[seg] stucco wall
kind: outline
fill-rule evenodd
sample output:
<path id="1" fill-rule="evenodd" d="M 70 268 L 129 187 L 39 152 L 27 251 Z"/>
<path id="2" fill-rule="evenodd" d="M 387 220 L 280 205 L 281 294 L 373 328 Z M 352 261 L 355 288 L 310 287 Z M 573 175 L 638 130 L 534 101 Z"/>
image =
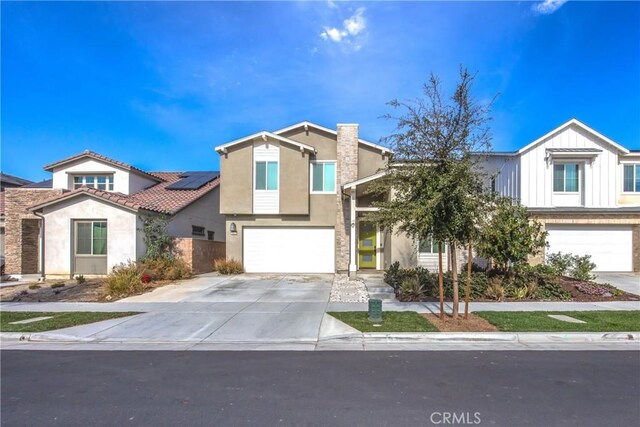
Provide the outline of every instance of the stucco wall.
<path id="1" fill-rule="evenodd" d="M 284 215 L 297 214 L 309 214 L 309 192 L 309 153 L 300 151 L 299 149 L 288 144 L 280 144 L 280 163 L 279 168 L 280 178 L 279 195 L 280 199 L 279 206 L 280 214 Z"/>
<path id="2" fill-rule="evenodd" d="M 388 160 L 387 155 L 383 156 L 380 150 L 361 144 L 358 145 L 358 169 L 357 178 L 360 179 L 374 174 L 385 167 Z"/>
<path id="3" fill-rule="evenodd" d="M 253 185 L 253 142 L 249 142 L 228 148 L 228 153 L 220 155 L 220 167 L 221 171 L 220 186 L 220 212 L 224 214 L 251 214 L 253 210 L 253 201 L 252 197 Z"/>
<path id="4" fill-rule="evenodd" d="M 72 255 L 73 249 L 72 238 L 72 220 L 79 219 L 86 219 L 107 220 L 107 265 L 109 271 L 116 264 L 136 259 L 136 247 L 137 243 L 136 234 L 137 214 L 131 211 L 98 201 L 89 197 L 83 197 L 61 202 L 54 206 L 46 208 L 42 211 L 45 217 L 45 275 L 72 275 Z"/>
<path id="5" fill-rule="evenodd" d="M 176 237 L 192 237 L 196 239 L 207 240 L 207 231 L 214 231 L 214 241 L 225 241 L 225 217 L 219 213 L 219 187 L 218 187 L 174 215 L 167 229 L 170 235 Z M 205 227 L 205 236 L 192 236 L 192 225 Z"/>

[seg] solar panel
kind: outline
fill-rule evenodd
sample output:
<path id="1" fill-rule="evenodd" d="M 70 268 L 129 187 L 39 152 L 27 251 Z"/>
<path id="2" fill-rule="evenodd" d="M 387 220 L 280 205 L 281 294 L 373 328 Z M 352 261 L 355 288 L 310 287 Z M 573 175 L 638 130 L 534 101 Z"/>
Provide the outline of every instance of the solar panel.
<path id="1" fill-rule="evenodd" d="M 219 172 L 215 171 L 194 171 L 190 172 L 186 172 L 180 175 L 180 180 L 167 186 L 166 189 L 175 190 L 196 190 L 217 178 L 219 176 Z"/>

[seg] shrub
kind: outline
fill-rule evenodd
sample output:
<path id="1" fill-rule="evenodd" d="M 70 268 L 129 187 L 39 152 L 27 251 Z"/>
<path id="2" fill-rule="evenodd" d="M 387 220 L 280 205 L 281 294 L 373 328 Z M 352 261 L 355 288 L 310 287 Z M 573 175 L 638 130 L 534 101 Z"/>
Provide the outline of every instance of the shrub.
<path id="1" fill-rule="evenodd" d="M 191 269 L 182 259 L 176 258 L 161 257 L 153 259 L 149 258 L 145 259 L 139 263 L 139 269 L 143 275 L 148 275 L 150 280 L 177 280 L 187 278 L 191 275 Z"/>
<path id="2" fill-rule="evenodd" d="M 239 274 L 244 272 L 244 270 L 241 262 L 237 260 L 232 258 L 233 259 L 219 259 L 214 261 L 214 270 L 218 271 L 221 274 L 227 275 L 230 274 Z"/>
<path id="3" fill-rule="evenodd" d="M 585 281 L 590 281 L 595 279 L 595 277 L 592 273 L 596 266 L 596 264 L 591 261 L 591 255 L 586 255 L 582 256 L 573 256 L 573 267 L 570 272 L 570 277 L 580 280 Z"/>
<path id="4" fill-rule="evenodd" d="M 153 215 L 151 216 L 140 216 L 143 227 L 144 240 L 146 247 L 146 251 L 144 259 L 156 259 L 163 258 L 174 259 L 173 255 L 175 243 L 175 239 L 168 234 L 167 227 L 171 219 L 168 215 Z"/>
<path id="5" fill-rule="evenodd" d="M 85 277 L 82 275 L 77 275 L 75 278 L 77 284 L 84 284 L 86 281 Z"/>
<path id="6" fill-rule="evenodd" d="M 570 254 L 564 254 L 560 252 L 549 254 L 546 258 L 546 264 L 552 268 L 556 275 L 566 275 L 570 268 L 573 263 L 573 256 Z"/>
<path id="7" fill-rule="evenodd" d="M 40 285 L 33 283 L 35 284 L 31 284 L 27 287 L 31 290 L 35 290 L 41 288 L 41 286 Z"/>
<path id="8" fill-rule="evenodd" d="M 481 272 L 472 273 L 471 277 L 470 298 L 471 300 L 483 298 L 489 285 L 489 278 L 487 273 Z M 444 276 L 444 292 L 446 298 L 453 298 L 453 282 L 451 273 L 447 272 Z M 466 294 L 466 271 L 464 276 L 459 277 L 460 283 L 460 293 L 463 298 Z M 436 284 L 436 294 L 438 293 Z"/>
<path id="9" fill-rule="evenodd" d="M 53 284 L 49 287 L 52 289 L 60 288 L 65 286 L 65 283 L 61 282 L 58 282 Z"/>
<path id="10" fill-rule="evenodd" d="M 141 279 L 142 276 L 135 262 L 128 261 L 130 262 L 119 264 L 114 266 L 111 273 L 107 277 L 106 282 L 110 293 L 119 296 L 126 296 L 142 292 L 144 289 L 144 285 Z"/>
<path id="11" fill-rule="evenodd" d="M 575 284 L 575 288 L 579 291 L 587 295 L 590 295 L 604 297 L 613 297 L 622 295 L 622 292 L 620 290 L 609 284 L 586 283 Z"/>
<path id="12" fill-rule="evenodd" d="M 401 301 L 421 301 L 425 294 L 425 288 L 421 285 L 417 276 L 409 277 L 404 279 L 401 285 Z"/>
<path id="13" fill-rule="evenodd" d="M 490 299 L 498 300 L 499 301 L 503 299 L 505 295 L 505 290 L 501 282 L 497 280 L 491 280 L 485 292 L 485 296 Z"/>
<path id="14" fill-rule="evenodd" d="M 151 282 L 151 277 L 147 274 L 143 274 L 141 277 L 141 279 L 142 283 L 146 284 Z"/>
<path id="15" fill-rule="evenodd" d="M 400 273 L 400 263 L 397 261 L 390 265 L 388 269 L 384 272 L 384 282 L 396 289 L 400 286 L 401 282 Z"/>

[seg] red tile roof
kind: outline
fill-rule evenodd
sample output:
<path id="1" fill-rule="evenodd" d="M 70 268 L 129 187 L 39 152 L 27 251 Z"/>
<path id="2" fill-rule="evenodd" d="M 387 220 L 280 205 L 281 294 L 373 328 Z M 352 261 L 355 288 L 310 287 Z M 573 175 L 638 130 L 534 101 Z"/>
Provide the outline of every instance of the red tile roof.
<path id="1" fill-rule="evenodd" d="M 80 153 L 56 162 L 44 166 L 44 170 L 49 171 L 56 167 L 76 160 L 82 158 L 88 157 L 100 161 L 111 164 L 126 170 L 134 171 L 138 173 L 148 177 L 152 179 L 159 180 L 157 177 L 152 174 L 132 166 L 128 164 L 105 156 L 89 150 L 85 150 L 84 152 Z"/>
<path id="2" fill-rule="evenodd" d="M 182 172 L 148 172 L 162 182 L 130 195 L 110 191 L 106 191 L 85 187 L 70 191 L 31 207 L 30 210 L 38 210 L 45 206 L 83 194 L 92 196 L 134 210 L 145 210 L 172 215 L 178 212 L 211 191 L 219 185 L 219 177 L 195 190 L 167 190 L 167 186 L 181 179 Z"/>

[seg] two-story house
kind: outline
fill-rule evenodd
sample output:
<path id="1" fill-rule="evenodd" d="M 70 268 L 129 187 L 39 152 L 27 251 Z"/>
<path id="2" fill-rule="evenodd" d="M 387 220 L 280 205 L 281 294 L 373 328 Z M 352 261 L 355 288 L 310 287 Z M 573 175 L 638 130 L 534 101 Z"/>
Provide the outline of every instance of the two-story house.
<path id="1" fill-rule="evenodd" d="M 486 169 L 493 178 L 491 184 L 498 193 L 519 200 L 537 219 L 543 223 L 548 234 L 546 253 L 560 252 L 581 255 L 591 255 L 597 271 L 640 271 L 640 151 L 631 151 L 577 120 L 572 119 L 515 152 L 495 153 L 488 159 Z"/>
<path id="2" fill-rule="evenodd" d="M 215 252 L 214 241 L 224 242 L 224 219 L 219 213 L 219 173 L 211 171 L 199 172 L 147 172 L 127 164 L 90 151 L 86 151 L 43 167 L 52 174 L 52 179 L 25 187 L 6 190 L 6 274 L 42 273 L 49 277 L 68 277 L 76 275 L 103 275 L 108 273 L 115 265 L 142 257 L 146 252 L 142 217 L 151 215 L 162 214 L 169 216 L 168 233 L 175 237 L 185 238 L 180 249 L 189 252 L 198 244 L 198 252 Z M 196 271 L 211 271 L 213 254 L 201 254 L 206 266 L 195 265 L 191 252 L 184 256 Z"/>
<path id="3" fill-rule="evenodd" d="M 227 256 L 241 260 L 247 272 L 313 272 L 356 271 L 362 269 L 384 269 L 397 260 L 404 266 L 423 266 L 437 271 L 438 245 L 432 241 L 416 242 L 406 236 L 383 231 L 375 224 L 366 221 L 365 214 L 375 209 L 365 191 L 368 184 L 382 176 L 392 153 L 389 149 L 358 138 L 358 125 L 339 124 L 336 131 L 308 122 L 303 122 L 272 132 L 264 131 L 215 147 L 221 158 L 221 213 L 226 215 Z M 518 200 L 543 223 L 549 234 L 546 253 L 559 252 L 591 255 L 598 271 L 640 271 L 640 152 L 632 152 L 574 119 L 566 123 L 517 151 L 505 153 L 493 153 L 486 161 L 485 168 L 491 177 L 490 186 L 499 193 Z M 465 251 L 460 251 L 460 262 L 464 261 Z M 448 257 L 448 247 L 442 249 Z"/>

